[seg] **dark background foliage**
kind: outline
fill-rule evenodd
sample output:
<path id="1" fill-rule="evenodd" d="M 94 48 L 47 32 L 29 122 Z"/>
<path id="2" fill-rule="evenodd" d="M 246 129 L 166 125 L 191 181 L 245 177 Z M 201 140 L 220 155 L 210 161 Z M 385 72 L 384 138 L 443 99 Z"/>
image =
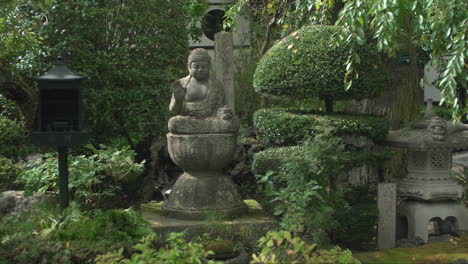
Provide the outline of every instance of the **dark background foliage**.
<path id="1" fill-rule="evenodd" d="M 85 75 L 91 78 L 82 84 L 86 109 L 86 122 L 92 137 L 92 142 L 107 143 L 113 138 L 124 138 L 134 148 L 142 138 L 156 136 L 165 130 L 165 121 L 168 116 L 167 106 L 170 95 L 170 82 L 184 74 L 188 47 L 187 43 L 189 31 L 187 27 L 191 17 L 199 15 L 203 10 L 194 10 L 192 1 L 143 0 L 114 1 L 110 0 L 92 1 L 80 0 L 74 1 L 54 0 L 48 10 L 42 10 L 26 4 L 18 6 L 14 9 L 5 9 L 5 25 L 15 27 L 22 31 L 32 33 L 40 43 L 37 47 L 24 50 L 17 61 L 14 56 L 7 58 L 6 63 L 19 68 L 21 73 L 30 77 L 40 74 L 51 68 L 57 56 L 62 55 L 71 70 L 80 75 Z"/>

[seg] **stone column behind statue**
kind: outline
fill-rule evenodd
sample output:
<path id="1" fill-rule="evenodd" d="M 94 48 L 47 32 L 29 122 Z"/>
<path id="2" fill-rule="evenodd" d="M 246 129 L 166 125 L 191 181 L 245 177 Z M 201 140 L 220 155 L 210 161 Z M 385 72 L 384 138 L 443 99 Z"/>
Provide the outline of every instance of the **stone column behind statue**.
<path id="1" fill-rule="evenodd" d="M 170 217 L 181 219 L 203 219 L 210 215 L 216 215 L 223 218 L 232 218 L 245 212 L 246 208 L 237 190 L 237 186 L 232 182 L 231 178 L 223 173 L 222 169 L 230 163 L 234 155 L 237 141 L 237 133 L 240 123 L 227 106 L 223 88 L 220 82 L 210 76 L 210 57 L 205 49 L 194 49 L 188 59 L 188 65 L 189 75 L 174 82 L 170 108 L 171 113 L 175 115 L 168 121 L 169 131 L 167 135 L 169 153 L 172 159 L 184 172 L 175 183 L 168 200 L 164 202 L 163 208 L 164 214 Z"/>

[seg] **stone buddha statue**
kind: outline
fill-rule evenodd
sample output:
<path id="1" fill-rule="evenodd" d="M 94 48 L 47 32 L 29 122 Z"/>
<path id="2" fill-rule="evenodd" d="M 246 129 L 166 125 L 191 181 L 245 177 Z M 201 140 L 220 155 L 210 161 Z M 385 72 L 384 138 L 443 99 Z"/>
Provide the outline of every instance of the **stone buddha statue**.
<path id="1" fill-rule="evenodd" d="M 166 216 L 181 219 L 204 219 L 209 214 L 215 214 L 225 218 L 233 218 L 245 212 L 246 206 L 230 176 L 225 174 L 223 170 L 233 159 L 237 145 L 238 119 L 225 104 L 224 90 L 220 82 L 210 76 L 210 63 L 211 59 L 207 51 L 203 49 L 194 49 L 188 59 L 188 65 L 189 75 L 174 82 L 173 87 L 173 92 L 170 104 L 170 112 L 176 116 L 169 119 L 168 125 L 169 131 L 166 136 L 168 141 L 168 150 L 171 158 L 184 172 L 177 180 L 173 187 L 169 198 L 164 202 L 163 211 Z"/>
<path id="2" fill-rule="evenodd" d="M 189 75 L 173 82 L 173 91 L 169 109 L 172 114 L 177 115 L 169 120 L 169 131 L 173 133 L 183 134 L 200 133 L 215 133 L 236 132 L 238 128 L 238 122 L 237 118 L 233 117 L 232 112 L 226 105 L 224 91 L 221 83 L 214 78 L 210 78 L 210 69 L 211 59 L 207 51 L 201 47 L 193 50 L 188 58 L 188 65 Z"/>

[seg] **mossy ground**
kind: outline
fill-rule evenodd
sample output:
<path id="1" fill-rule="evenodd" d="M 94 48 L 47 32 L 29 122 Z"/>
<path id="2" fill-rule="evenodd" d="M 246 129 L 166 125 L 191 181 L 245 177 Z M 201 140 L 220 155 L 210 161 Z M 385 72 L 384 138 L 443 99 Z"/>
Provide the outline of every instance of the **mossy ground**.
<path id="1" fill-rule="evenodd" d="M 430 244 L 415 248 L 398 248 L 367 252 L 354 253 L 353 255 L 364 264 L 448 264 L 458 259 L 463 258 L 468 259 L 468 236 L 465 236 L 458 241 L 452 242 L 442 242 Z"/>

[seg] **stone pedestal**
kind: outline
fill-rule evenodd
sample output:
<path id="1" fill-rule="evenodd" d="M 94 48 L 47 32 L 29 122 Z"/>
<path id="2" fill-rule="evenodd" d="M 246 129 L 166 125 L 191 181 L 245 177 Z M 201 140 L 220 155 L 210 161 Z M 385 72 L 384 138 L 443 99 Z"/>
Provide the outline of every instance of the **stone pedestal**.
<path id="1" fill-rule="evenodd" d="M 428 227 L 429 221 L 433 218 L 438 217 L 442 219 L 445 219 L 449 217 L 455 217 L 457 221 L 457 225 L 454 227 L 458 230 L 468 230 L 468 209 L 459 201 L 418 201 L 406 200 L 398 208 L 399 215 L 407 218 L 409 239 L 413 239 L 417 236 L 421 238 L 426 242 L 428 241 Z"/>
<path id="2" fill-rule="evenodd" d="M 164 213 L 167 217 L 171 217 L 179 219 L 196 220 L 204 219 L 212 215 L 223 218 L 232 218 L 240 215 L 246 211 L 246 206 L 242 200 L 236 186 L 232 181 L 230 177 L 222 172 L 222 169 L 227 166 L 232 159 L 235 152 L 237 139 L 237 135 L 233 133 L 191 134 L 176 134 L 168 133 L 167 136 L 169 153 L 172 160 L 185 171 L 177 180 L 172 190 L 168 200 L 164 203 L 163 208 Z"/>
<path id="3" fill-rule="evenodd" d="M 152 228 L 164 239 L 170 232 L 185 232 L 188 239 L 207 233 L 214 239 L 218 237 L 239 242 L 249 248 L 254 248 L 258 246 L 258 239 L 265 235 L 268 231 L 277 228 L 278 224 L 274 219 L 267 215 L 256 201 L 252 200 L 246 200 L 242 202 L 247 205 L 246 212 L 242 216 L 232 220 L 221 220 L 214 217 L 209 219 L 201 220 L 183 220 L 166 217 L 162 209 L 162 202 L 154 202 L 140 205 L 143 217 L 152 224 Z"/>

